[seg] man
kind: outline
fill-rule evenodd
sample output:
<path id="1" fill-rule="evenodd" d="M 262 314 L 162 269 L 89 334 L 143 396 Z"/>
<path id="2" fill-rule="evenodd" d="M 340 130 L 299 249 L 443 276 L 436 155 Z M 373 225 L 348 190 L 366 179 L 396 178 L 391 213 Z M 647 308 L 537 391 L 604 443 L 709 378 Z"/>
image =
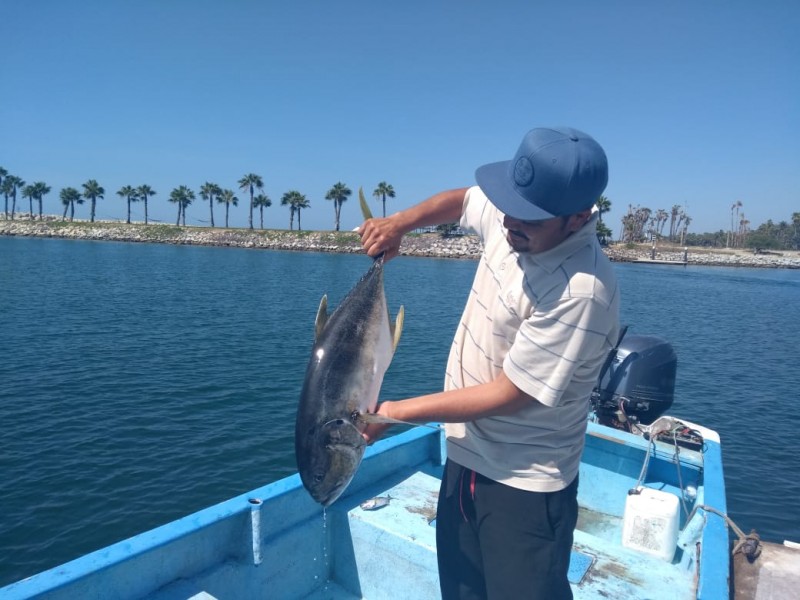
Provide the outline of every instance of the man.
<path id="1" fill-rule="evenodd" d="M 472 288 L 450 352 L 443 392 L 378 405 L 380 415 L 408 422 L 445 422 L 448 458 L 440 491 L 436 527 L 442 598 L 547 599 L 572 597 L 567 575 L 577 512 L 578 469 L 584 442 L 590 396 L 602 364 L 619 335 L 618 290 L 612 267 L 602 252 L 595 233 L 597 213 L 593 206 L 607 184 L 607 159 L 600 145 L 587 134 L 568 128 L 540 128 L 527 132 L 513 160 L 485 165 L 476 171 L 477 186 L 442 192 L 413 207 L 383 219 L 368 219 L 359 230 L 364 249 L 373 257 L 384 251 L 387 259 L 397 255 L 403 235 L 419 227 L 456 221 L 479 234 L 484 248 Z M 387 425 L 370 425 L 363 434 L 373 442 Z"/>

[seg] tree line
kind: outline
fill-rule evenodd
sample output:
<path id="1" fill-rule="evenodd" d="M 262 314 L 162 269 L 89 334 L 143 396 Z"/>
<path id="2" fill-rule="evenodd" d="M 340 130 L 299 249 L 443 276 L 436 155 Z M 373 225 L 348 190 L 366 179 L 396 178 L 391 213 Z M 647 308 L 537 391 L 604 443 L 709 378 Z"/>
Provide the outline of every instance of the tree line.
<path id="1" fill-rule="evenodd" d="M 214 203 L 225 206 L 225 228 L 229 226 L 230 207 L 240 205 L 235 190 L 225 188 L 213 182 L 205 182 L 196 192 L 184 184 L 171 190 L 167 201 L 177 206 L 176 225 L 186 225 L 186 208 L 199 197 L 208 204 L 211 227 L 216 227 Z M 5 218 L 13 220 L 17 211 L 17 196 L 28 199 L 30 219 L 36 219 L 33 202 L 38 202 L 38 217 L 42 220 L 42 200 L 52 190 L 45 182 L 39 181 L 29 184 L 0 166 L 0 191 L 5 197 Z M 97 201 L 105 198 L 106 190 L 93 178 L 82 184 L 82 189 L 67 187 L 60 189 L 59 198 L 64 208 L 62 219 L 73 221 L 76 204 L 90 203 L 90 223 L 95 221 Z M 254 229 L 253 218 L 256 208 L 259 214 L 260 228 L 264 230 L 264 209 L 272 206 L 272 200 L 263 192 L 264 184 L 261 175 L 250 173 L 243 176 L 237 183 L 239 191 L 249 196 L 249 228 Z M 133 203 L 143 202 L 145 224 L 149 224 L 148 202 L 157 192 L 147 184 L 137 186 L 125 185 L 115 193 L 127 203 L 127 223 L 131 223 L 131 208 Z M 310 200 L 298 190 L 290 190 L 281 197 L 280 204 L 289 208 L 289 229 L 293 229 L 296 215 L 298 230 L 301 230 L 301 210 L 310 208 Z M 325 199 L 334 202 L 334 230 L 339 231 L 342 204 L 352 195 L 352 190 L 340 180 L 326 192 Z M 386 214 L 386 199 L 396 197 L 395 191 L 392 185 L 382 180 L 371 194 L 382 202 L 384 218 Z"/>
<path id="2" fill-rule="evenodd" d="M 730 206 L 730 229 L 709 233 L 688 233 L 692 219 L 679 204 L 668 210 L 629 205 L 627 213 L 621 218 L 620 243 L 644 243 L 665 240 L 681 245 L 723 248 L 743 248 L 785 250 L 800 249 L 800 212 L 793 212 L 790 222 L 782 221 L 776 224 L 770 220 L 753 230 L 742 209 L 744 204 L 738 200 Z M 236 192 L 212 182 L 205 182 L 196 192 L 184 184 L 172 189 L 166 200 L 177 206 L 176 225 L 186 225 L 186 210 L 198 197 L 208 204 L 211 227 L 216 227 L 214 204 L 225 206 L 225 228 L 229 226 L 230 207 L 240 205 Z M 37 181 L 30 184 L 0 166 L 0 193 L 5 197 L 5 217 L 14 220 L 17 209 L 17 196 L 28 200 L 30 218 L 35 220 L 34 201 L 38 206 L 38 217 L 42 219 L 42 200 L 52 190 L 44 181 Z M 90 221 L 95 222 L 97 200 L 105 198 L 106 191 L 96 180 L 90 179 L 82 185 L 82 190 L 67 186 L 59 191 L 59 197 L 64 208 L 62 219 L 74 220 L 75 204 L 90 203 Z M 249 173 L 237 181 L 238 190 L 249 198 L 249 228 L 253 229 L 254 210 L 258 210 L 260 228 L 264 230 L 264 209 L 272 206 L 272 200 L 263 192 L 264 184 L 261 175 Z M 144 222 L 149 225 L 148 200 L 158 193 L 147 184 L 137 186 L 125 185 L 115 193 L 127 203 L 127 223 L 131 223 L 131 205 L 140 201 L 144 208 Z M 296 215 L 298 230 L 301 230 L 301 211 L 310 207 L 310 200 L 298 190 L 290 190 L 281 197 L 280 205 L 289 208 L 289 230 L 294 229 L 294 220 Z M 352 195 L 352 190 L 340 180 L 325 193 L 325 199 L 334 202 L 334 230 L 339 231 L 342 204 Z M 603 244 L 611 242 L 613 233 L 603 220 L 603 215 L 611 210 L 611 201 L 605 196 L 600 196 L 596 203 L 599 213 L 597 236 Z M 382 202 L 382 215 L 386 217 L 386 199 L 396 197 L 393 186 L 382 180 L 373 191 L 372 196 Z M 456 228 L 456 223 L 439 228 L 444 234 Z"/>
<path id="3" fill-rule="evenodd" d="M 669 212 L 663 209 L 652 210 L 646 207 L 628 205 L 628 211 L 622 218 L 622 224 L 619 241 L 626 243 L 639 243 L 661 239 L 666 239 L 673 242 L 684 244 L 691 219 L 679 205 L 674 205 Z M 668 222 L 669 228 L 668 233 L 663 232 Z"/>
<path id="4" fill-rule="evenodd" d="M 646 207 L 629 205 L 628 211 L 622 218 L 622 224 L 619 241 L 625 243 L 642 243 L 666 240 L 681 245 L 720 248 L 744 248 L 755 249 L 796 250 L 800 249 L 800 212 L 794 212 L 791 217 L 791 222 L 782 221 L 777 225 L 770 220 L 753 230 L 749 221 L 742 210 L 744 204 L 738 200 L 730 206 L 730 229 L 709 233 L 687 233 L 692 218 L 687 215 L 681 206 L 675 204 L 669 212 L 663 209 L 652 210 Z"/>

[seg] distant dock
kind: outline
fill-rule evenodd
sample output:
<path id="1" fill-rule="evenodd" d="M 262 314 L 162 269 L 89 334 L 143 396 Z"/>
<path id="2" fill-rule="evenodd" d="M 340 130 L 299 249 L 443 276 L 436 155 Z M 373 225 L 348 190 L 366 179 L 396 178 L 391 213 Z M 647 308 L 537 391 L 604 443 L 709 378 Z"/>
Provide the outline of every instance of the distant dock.
<path id="1" fill-rule="evenodd" d="M 682 260 L 675 260 L 653 259 L 639 258 L 631 262 L 639 263 L 665 265 L 686 266 L 688 263 L 688 261 Z"/>

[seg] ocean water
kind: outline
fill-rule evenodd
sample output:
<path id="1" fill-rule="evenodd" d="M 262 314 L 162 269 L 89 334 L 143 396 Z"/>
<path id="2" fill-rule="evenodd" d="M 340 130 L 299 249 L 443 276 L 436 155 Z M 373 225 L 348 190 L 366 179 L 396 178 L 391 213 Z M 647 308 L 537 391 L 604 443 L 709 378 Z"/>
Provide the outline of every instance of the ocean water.
<path id="1" fill-rule="evenodd" d="M 0 585 L 6 584 L 290 474 L 294 471 L 293 431 L 295 408 L 312 339 L 314 317 L 323 292 L 335 307 L 370 264 L 366 256 L 0 237 Z M 679 359 L 676 401 L 669 413 L 719 430 L 723 443 L 730 517 L 745 531 L 755 528 L 765 540 L 800 539 L 799 470 L 796 445 L 800 318 L 800 271 L 618 265 L 623 297 L 623 319 L 632 332 L 661 335 L 675 345 Z M 403 303 L 407 315 L 400 347 L 383 385 L 382 398 L 397 398 L 439 390 L 452 335 L 471 283 L 475 262 L 400 257 L 386 266 L 386 289 L 392 315 Z"/>

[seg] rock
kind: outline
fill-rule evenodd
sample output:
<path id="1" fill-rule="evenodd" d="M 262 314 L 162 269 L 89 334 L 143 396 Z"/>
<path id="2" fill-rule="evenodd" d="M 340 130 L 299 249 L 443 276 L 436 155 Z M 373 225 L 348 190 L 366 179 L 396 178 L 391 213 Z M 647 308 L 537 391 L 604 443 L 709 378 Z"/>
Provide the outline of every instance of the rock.
<path id="1" fill-rule="evenodd" d="M 58 216 L 45 215 L 43 220 L 31 220 L 27 214 L 17 214 L 15 220 L 7 220 L 0 214 L 0 235 L 147 243 L 188 244 L 281 250 L 356 253 L 361 252 L 360 240 L 354 232 L 314 231 L 259 230 L 198 227 L 184 227 L 162 224 L 125 223 L 104 221 L 92 223 L 81 221 L 68 222 L 60 220 Z M 436 233 L 408 234 L 401 247 L 401 255 L 412 256 L 469 259 L 477 259 L 481 252 L 481 244 L 476 236 L 443 237 Z M 785 252 L 781 254 L 723 251 L 712 251 L 691 247 L 687 252 L 687 263 L 692 265 L 761 267 L 800 269 L 800 252 Z M 632 246 L 615 244 L 604 248 L 611 261 L 629 262 L 652 259 L 652 248 L 646 245 Z M 656 259 L 679 262 L 684 261 L 684 251 L 680 250 L 656 251 Z"/>

